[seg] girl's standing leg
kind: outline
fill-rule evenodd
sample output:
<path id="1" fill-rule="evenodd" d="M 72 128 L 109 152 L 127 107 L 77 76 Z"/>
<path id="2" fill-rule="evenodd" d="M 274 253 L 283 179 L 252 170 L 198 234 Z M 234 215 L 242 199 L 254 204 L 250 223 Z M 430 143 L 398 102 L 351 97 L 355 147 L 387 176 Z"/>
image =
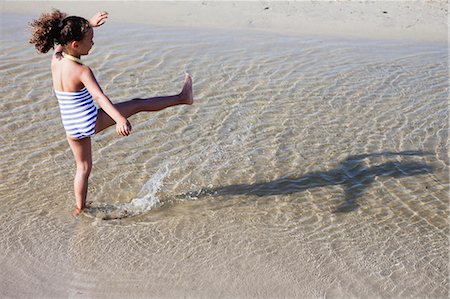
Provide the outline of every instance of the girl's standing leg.
<path id="1" fill-rule="evenodd" d="M 74 155 L 76 163 L 76 173 L 74 181 L 74 190 L 76 201 L 76 208 L 73 214 L 76 215 L 80 214 L 82 209 L 84 209 L 86 205 L 86 201 L 88 186 L 88 179 L 92 166 L 91 141 L 89 137 L 81 139 L 72 139 L 71 137 L 67 137 L 70 146 Z"/>
<path id="2" fill-rule="evenodd" d="M 179 94 L 171 96 L 166 96 L 141 99 L 136 98 L 125 102 L 119 103 L 114 105 L 119 112 L 126 118 L 139 112 L 146 111 L 158 111 L 172 106 L 185 104 L 188 105 L 192 104 L 193 100 L 192 83 L 192 79 L 187 73 L 186 75 L 183 88 Z M 113 119 L 100 108 L 97 118 L 95 132 L 97 133 L 115 124 Z"/>

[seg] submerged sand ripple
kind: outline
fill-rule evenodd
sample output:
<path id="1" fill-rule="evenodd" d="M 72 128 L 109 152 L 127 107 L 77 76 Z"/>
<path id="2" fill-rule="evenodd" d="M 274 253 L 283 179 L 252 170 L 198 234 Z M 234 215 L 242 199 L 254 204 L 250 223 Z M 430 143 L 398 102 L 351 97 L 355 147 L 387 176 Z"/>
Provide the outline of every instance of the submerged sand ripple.
<path id="1" fill-rule="evenodd" d="M 20 51 L 13 52 L 2 43 L 0 115 L 2 119 L 1 175 L 0 200 L 2 207 L 0 228 L 1 274 L 0 287 L 2 296 L 39 297 L 143 297 L 149 294 L 156 297 L 418 297 L 445 298 L 448 294 L 448 123 L 447 46 L 436 44 L 414 44 L 306 39 L 265 34 L 247 35 L 220 31 L 177 31 L 162 28 L 112 25 L 97 35 L 95 52 L 84 60 L 93 68 L 107 94 L 116 102 L 138 96 L 178 93 L 185 69 L 193 75 L 197 101 L 194 105 L 131 118 L 135 131 L 129 138 L 118 138 L 112 130 L 93 138 L 94 165 L 89 192 L 94 219 L 84 216 L 76 220 L 70 218 L 74 165 L 64 135 L 49 77 L 48 57 L 37 57 L 30 48 L 20 48 L 22 39 L 10 37 Z"/>

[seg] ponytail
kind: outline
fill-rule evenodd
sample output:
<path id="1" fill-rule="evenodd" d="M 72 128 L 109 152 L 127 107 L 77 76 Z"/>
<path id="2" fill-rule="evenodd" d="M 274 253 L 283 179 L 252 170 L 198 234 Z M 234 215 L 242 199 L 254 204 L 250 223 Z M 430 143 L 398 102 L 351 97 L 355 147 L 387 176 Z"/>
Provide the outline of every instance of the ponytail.
<path id="1" fill-rule="evenodd" d="M 50 49 L 54 48 L 55 43 L 59 37 L 60 33 L 60 25 L 66 14 L 61 12 L 58 10 L 54 10 L 50 13 L 46 13 L 42 14 L 40 18 L 30 23 L 33 30 L 29 43 L 34 44 L 39 53 L 47 53 Z"/>
<path id="2" fill-rule="evenodd" d="M 54 48 L 55 43 L 62 45 L 65 45 L 72 41 L 78 41 L 82 40 L 87 31 L 91 28 L 89 21 L 81 17 L 74 16 L 66 17 L 66 14 L 61 12 L 58 10 L 54 10 L 50 13 L 43 13 L 40 18 L 30 23 L 31 27 L 33 28 L 33 32 L 29 42 L 35 46 L 39 53 L 47 53 L 50 49 Z"/>

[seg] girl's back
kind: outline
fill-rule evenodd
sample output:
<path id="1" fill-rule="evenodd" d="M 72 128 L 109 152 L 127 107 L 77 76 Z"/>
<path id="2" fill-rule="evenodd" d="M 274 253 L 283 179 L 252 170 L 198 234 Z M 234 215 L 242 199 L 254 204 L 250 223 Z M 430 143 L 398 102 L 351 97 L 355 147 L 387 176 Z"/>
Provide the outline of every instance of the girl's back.
<path id="1" fill-rule="evenodd" d="M 81 90 L 84 86 L 80 79 L 80 75 L 82 71 L 83 66 L 73 61 L 68 60 L 63 58 L 61 54 L 55 54 L 52 59 L 51 68 L 52 73 L 53 85 L 54 90 L 59 91 L 68 92 L 73 91 L 77 91 Z"/>

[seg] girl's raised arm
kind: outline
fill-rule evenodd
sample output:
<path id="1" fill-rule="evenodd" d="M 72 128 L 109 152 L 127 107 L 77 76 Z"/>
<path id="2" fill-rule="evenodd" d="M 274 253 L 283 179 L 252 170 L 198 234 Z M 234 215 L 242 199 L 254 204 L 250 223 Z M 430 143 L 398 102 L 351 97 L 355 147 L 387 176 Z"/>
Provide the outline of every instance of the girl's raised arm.
<path id="1" fill-rule="evenodd" d="M 94 27 L 98 27 L 104 24 L 106 21 L 109 15 L 106 11 L 101 11 L 103 12 L 99 12 L 92 17 L 89 21 L 90 26 L 94 28 Z"/>

